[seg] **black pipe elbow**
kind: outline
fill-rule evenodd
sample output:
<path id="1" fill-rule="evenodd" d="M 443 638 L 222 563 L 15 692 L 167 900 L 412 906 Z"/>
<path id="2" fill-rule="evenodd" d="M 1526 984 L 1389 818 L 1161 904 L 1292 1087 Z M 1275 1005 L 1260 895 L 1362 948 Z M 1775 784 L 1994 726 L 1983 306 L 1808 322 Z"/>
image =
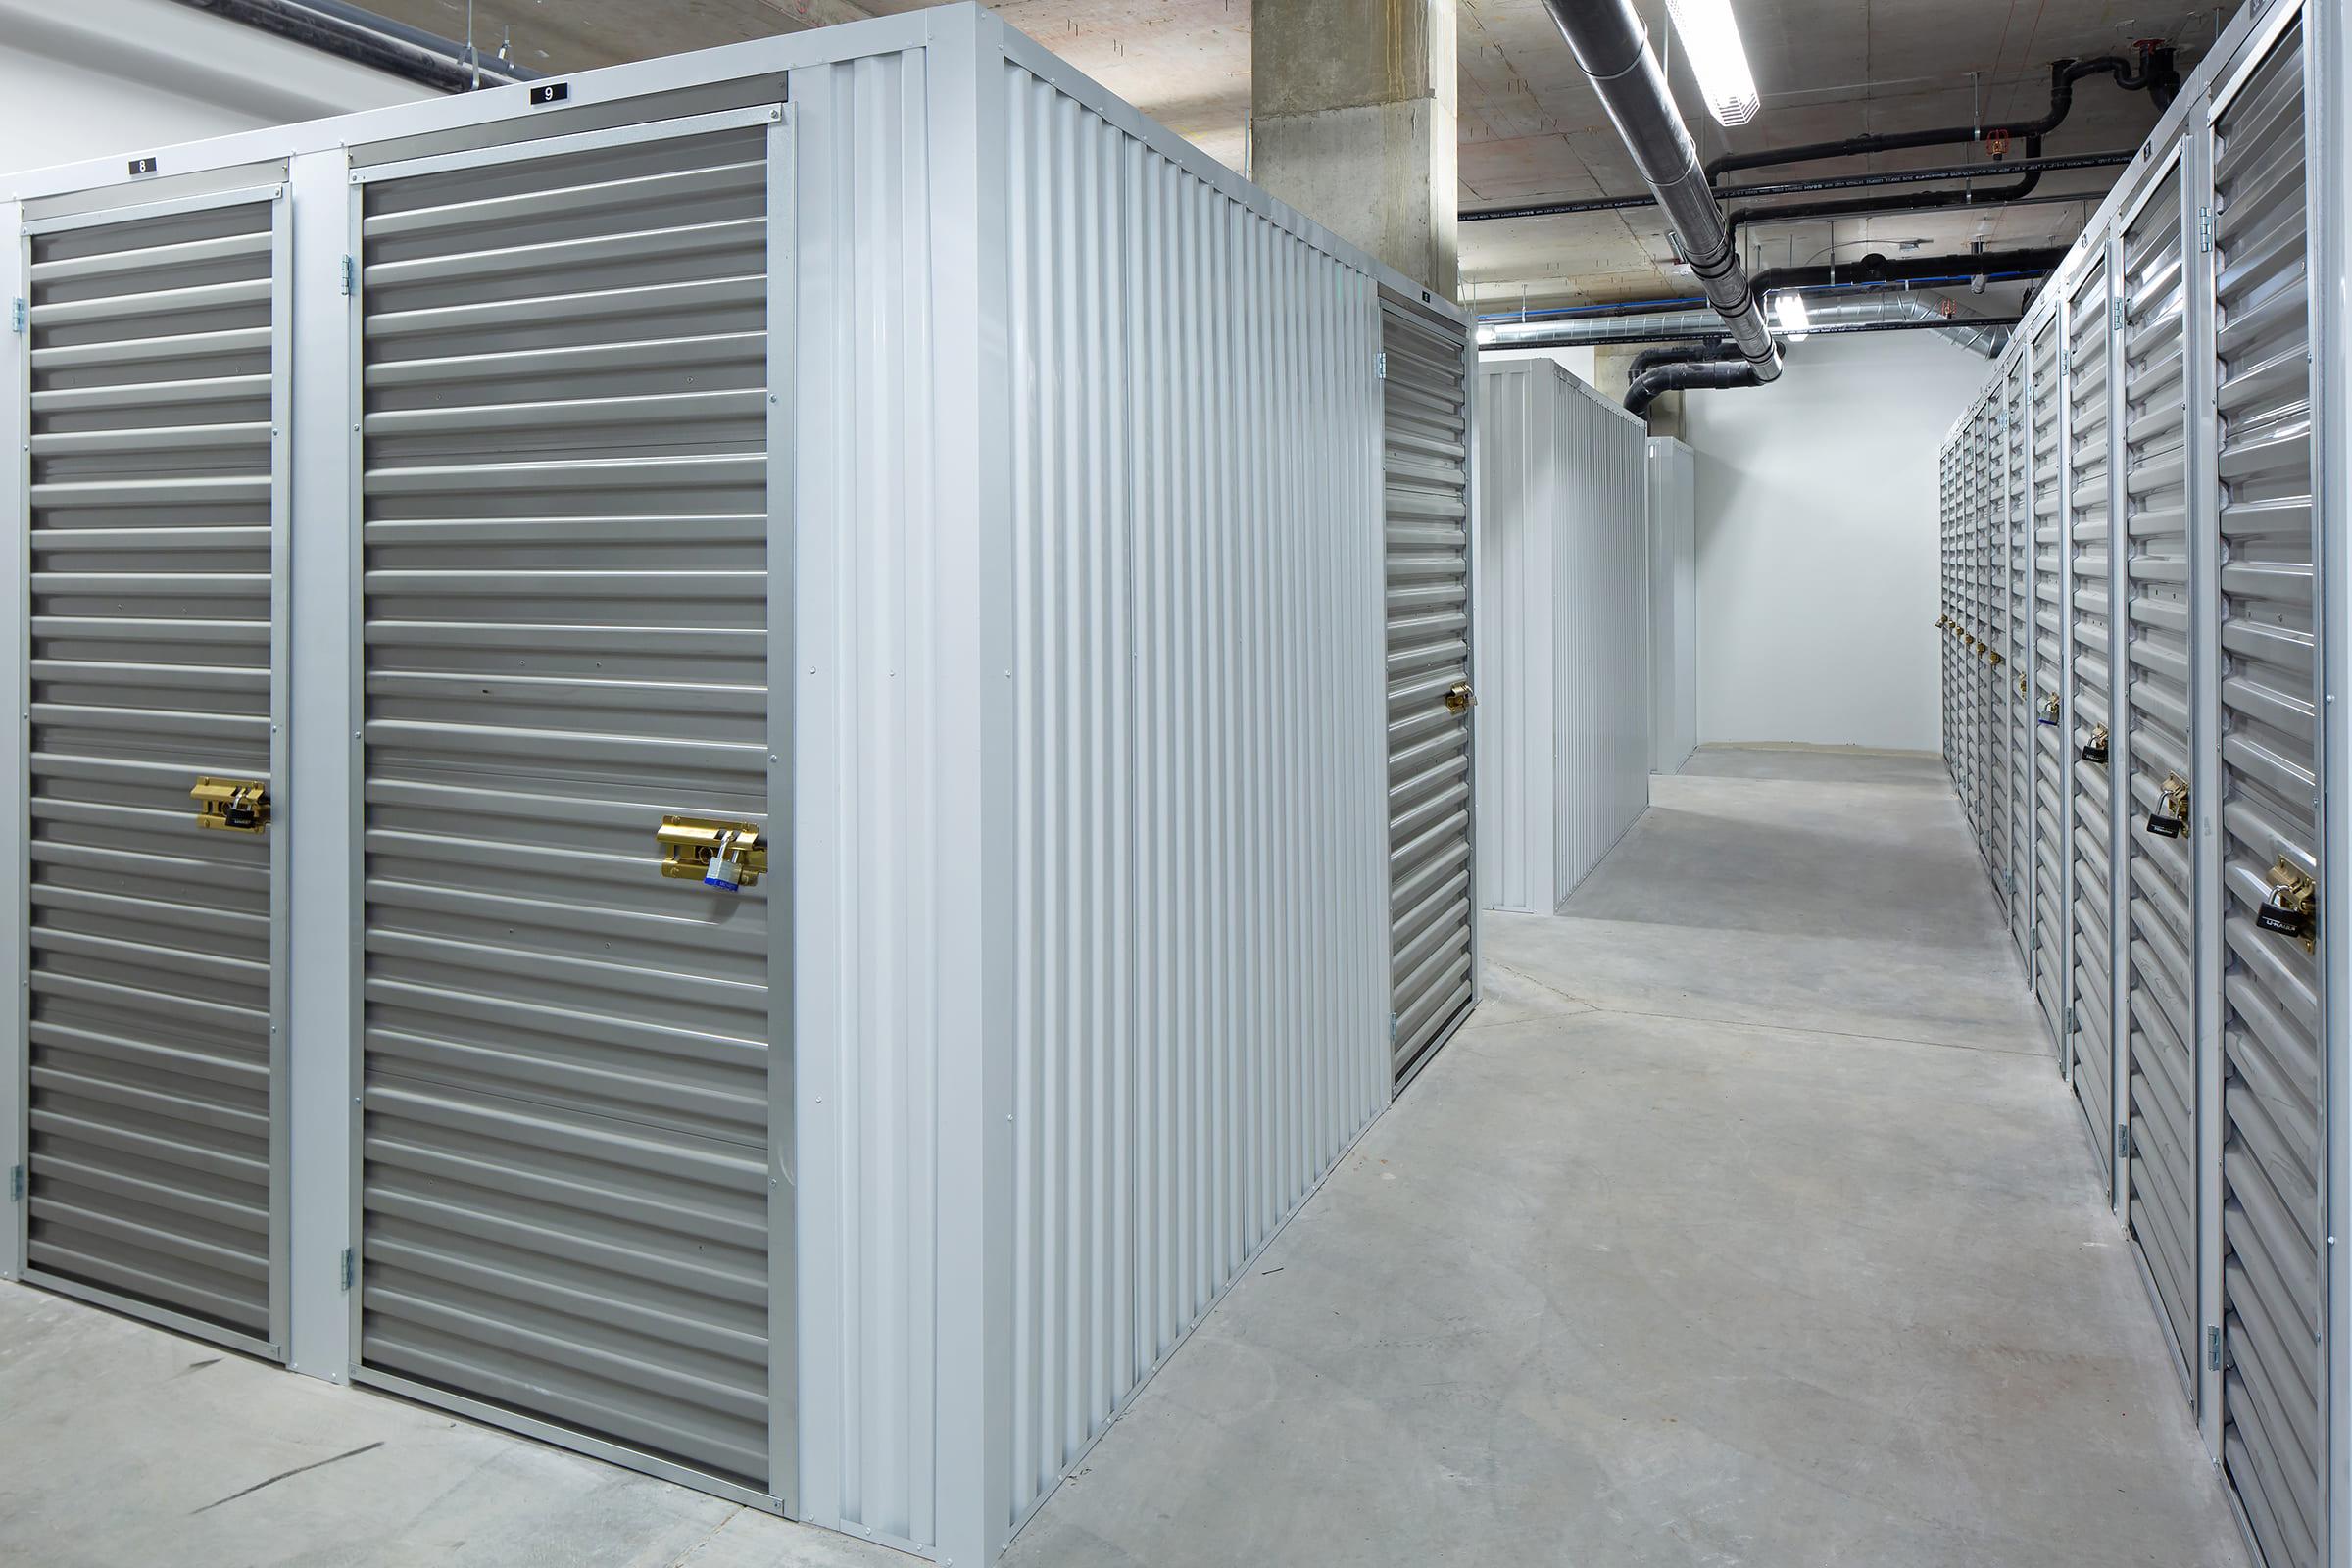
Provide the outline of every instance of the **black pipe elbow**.
<path id="1" fill-rule="evenodd" d="M 1635 416 L 1644 416 L 1649 406 L 1664 392 L 1687 389 L 1742 387 L 1760 385 L 1756 366 L 1743 358 L 1659 365 L 1633 377 L 1622 405 Z"/>

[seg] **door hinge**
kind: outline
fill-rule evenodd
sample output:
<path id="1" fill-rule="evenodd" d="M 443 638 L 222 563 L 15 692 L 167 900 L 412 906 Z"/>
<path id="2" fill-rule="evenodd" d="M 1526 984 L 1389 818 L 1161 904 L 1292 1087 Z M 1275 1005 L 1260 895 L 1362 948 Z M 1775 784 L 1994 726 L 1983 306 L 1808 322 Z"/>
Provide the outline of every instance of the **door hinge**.
<path id="1" fill-rule="evenodd" d="M 1376 354 L 1374 367 L 1376 379 L 1384 381 L 1388 378 L 1388 354 L 1384 351 Z"/>
<path id="2" fill-rule="evenodd" d="M 22 1201 L 24 1193 L 24 1167 L 20 1165 L 11 1165 L 8 1174 L 8 1200 L 13 1203 Z"/>
<path id="3" fill-rule="evenodd" d="M 339 1269 L 339 1282 L 341 1291 L 349 1292 L 354 1282 L 354 1254 L 352 1249 L 346 1248 L 340 1252 Z"/>
<path id="4" fill-rule="evenodd" d="M 2133 1158 L 2133 1152 L 2132 1132 L 2128 1123 L 2118 1123 L 2116 1130 L 2117 1154 L 2126 1159 Z"/>
<path id="5" fill-rule="evenodd" d="M 2071 347 L 2061 348 L 2058 352 L 2058 373 L 2063 376 L 2067 374 L 2071 367 Z"/>
<path id="6" fill-rule="evenodd" d="M 354 295 L 356 288 L 356 268 L 355 259 L 349 255 L 341 257 L 340 268 L 340 293 L 345 296 Z"/>
<path id="7" fill-rule="evenodd" d="M 1388 1030 L 1390 1043 L 1394 1044 L 1397 1037 L 1399 1020 L 1397 1013 L 1392 1012 L 1388 1021 Z"/>
<path id="8" fill-rule="evenodd" d="M 2198 229 L 2199 249 L 2201 253 L 2211 253 L 2214 234 L 2213 216 L 2210 207 L 2200 207 L 2198 218 Z"/>
<path id="9" fill-rule="evenodd" d="M 28 303 L 24 297 L 16 297 L 11 300 L 10 315 L 11 333 L 21 335 L 26 332 L 28 325 Z"/>
<path id="10" fill-rule="evenodd" d="M 2208 1325 L 2205 1332 L 2205 1366 L 2209 1369 L 2220 1370 L 2222 1363 L 2222 1331 L 2219 1325 Z"/>

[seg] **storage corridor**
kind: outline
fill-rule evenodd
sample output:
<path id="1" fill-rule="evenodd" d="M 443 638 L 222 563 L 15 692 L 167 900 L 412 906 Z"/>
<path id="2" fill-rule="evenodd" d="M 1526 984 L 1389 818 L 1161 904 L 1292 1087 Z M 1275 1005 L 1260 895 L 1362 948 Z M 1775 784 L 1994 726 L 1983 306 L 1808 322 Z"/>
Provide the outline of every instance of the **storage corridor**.
<path id="1" fill-rule="evenodd" d="M 1939 760 L 1930 756 L 1704 748 L 1556 918 L 1489 916 L 1486 1004 L 1014 1544 L 1008 1564 L 1815 1564 L 2032 1568 L 2066 1561 L 2203 1568 L 2246 1560 L 2029 999 Z"/>

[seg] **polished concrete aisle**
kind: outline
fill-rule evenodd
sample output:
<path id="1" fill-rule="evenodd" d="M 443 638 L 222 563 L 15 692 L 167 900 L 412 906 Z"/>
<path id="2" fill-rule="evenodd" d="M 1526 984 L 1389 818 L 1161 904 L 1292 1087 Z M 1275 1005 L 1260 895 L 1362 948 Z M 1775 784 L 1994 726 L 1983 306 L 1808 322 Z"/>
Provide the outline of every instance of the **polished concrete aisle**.
<path id="1" fill-rule="evenodd" d="M 1489 998 L 1467 1029 L 1381 1122 L 1012 1544 L 1017 1568 L 1563 1564 L 1907 1568 L 2214 1568 L 2245 1562 L 2121 1234 L 2098 1199 L 2086 1145 L 2048 1054 L 1940 765 L 1930 758 L 1708 750 L 1657 789 L 1654 808 L 1557 917 L 1496 916 L 1487 926 Z M 78 1564 L 609 1565 L 612 1568 L 877 1567 L 911 1560 L 387 1399 L 326 1387 L 32 1292 L 0 1287 L 0 1562 Z"/>

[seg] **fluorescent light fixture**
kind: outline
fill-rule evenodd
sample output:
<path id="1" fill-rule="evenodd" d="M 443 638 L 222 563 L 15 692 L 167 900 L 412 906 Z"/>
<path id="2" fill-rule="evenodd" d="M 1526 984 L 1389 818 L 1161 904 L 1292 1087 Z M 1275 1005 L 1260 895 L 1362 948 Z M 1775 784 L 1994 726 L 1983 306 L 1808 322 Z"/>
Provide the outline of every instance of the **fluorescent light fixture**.
<path id="1" fill-rule="evenodd" d="M 1803 341 L 1811 324 L 1800 293 L 1794 289 L 1779 290 L 1773 295 L 1774 313 L 1779 329 L 1792 341 Z"/>
<path id="2" fill-rule="evenodd" d="M 1693 74 L 1716 121 L 1726 126 L 1745 126 L 1759 110 L 1760 100 L 1729 0 L 1668 0 L 1668 9 Z"/>

